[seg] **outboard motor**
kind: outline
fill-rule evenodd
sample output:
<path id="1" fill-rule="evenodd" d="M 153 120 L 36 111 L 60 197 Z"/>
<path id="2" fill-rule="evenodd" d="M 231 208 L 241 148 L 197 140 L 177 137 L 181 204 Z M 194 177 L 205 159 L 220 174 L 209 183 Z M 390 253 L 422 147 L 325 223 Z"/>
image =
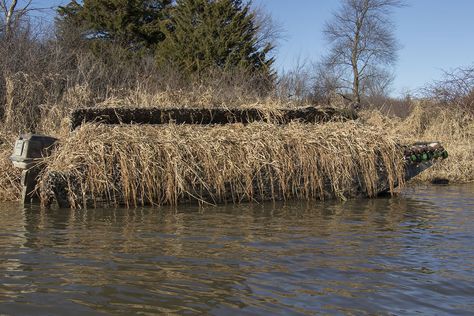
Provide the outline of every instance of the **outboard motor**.
<path id="1" fill-rule="evenodd" d="M 20 136 L 18 140 L 16 140 L 13 153 L 10 158 L 14 166 L 23 170 L 21 179 L 22 189 L 22 203 L 26 204 L 35 202 L 39 202 L 39 196 L 35 189 L 37 183 L 37 179 L 42 167 L 40 163 L 41 159 L 50 155 L 55 143 L 56 143 L 57 139 L 53 137 L 33 134 L 26 134 Z"/>

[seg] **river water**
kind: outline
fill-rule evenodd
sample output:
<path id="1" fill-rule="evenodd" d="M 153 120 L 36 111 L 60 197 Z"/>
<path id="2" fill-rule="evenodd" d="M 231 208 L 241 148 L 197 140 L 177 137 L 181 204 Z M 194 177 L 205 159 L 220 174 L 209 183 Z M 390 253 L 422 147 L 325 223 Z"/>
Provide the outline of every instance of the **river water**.
<path id="1" fill-rule="evenodd" d="M 42 210 L 38 208 L 23 209 L 14 204 L 0 205 L 0 315 L 111 314 L 202 314 L 225 315 L 284 314 L 293 315 L 332 314 L 380 315 L 445 314 L 466 315 L 474 313 L 474 185 L 458 186 L 424 186 L 407 189 L 397 197 L 341 202 L 295 202 L 239 205 L 235 206 L 166 208 L 73 210 Z"/>

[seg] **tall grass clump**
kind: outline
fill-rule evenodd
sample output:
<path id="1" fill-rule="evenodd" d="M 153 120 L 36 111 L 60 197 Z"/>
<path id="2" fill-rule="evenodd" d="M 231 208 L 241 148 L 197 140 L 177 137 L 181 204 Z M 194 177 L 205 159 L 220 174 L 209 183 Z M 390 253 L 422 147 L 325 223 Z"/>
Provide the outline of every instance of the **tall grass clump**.
<path id="1" fill-rule="evenodd" d="M 449 158 L 438 163 L 415 178 L 415 181 L 420 181 L 427 182 L 439 178 L 447 179 L 452 182 L 457 183 L 474 182 L 474 149 L 473 145 L 474 133 L 474 117 L 471 111 L 460 108 L 441 106 L 439 104 L 428 102 L 416 102 L 410 114 L 405 118 L 389 117 L 377 111 L 368 111 L 361 114 L 363 121 L 367 124 L 383 128 L 389 133 L 404 140 L 405 142 L 414 143 L 420 141 L 440 141 L 442 145 L 446 148 L 449 154 Z"/>
<path id="2" fill-rule="evenodd" d="M 345 198 L 356 195 L 374 196 L 381 185 L 388 183 L 390 188 L 403 183 L 404 166 L 397 141 L 379 129 L 365 126 L 355 122 L 334 122 L 321 125 L 295 123 L 280 125 L 259 122 L 246 125 L 236 124 L 217 126 L 176 125 L 148 126 L 121 126 L 85 125 L 68 138 L 61 141 L 58 149 L 47 161 L 47 167 L 42 179 L 42 194 L 48 194 L 48 177 L 53 174 L 62 176 L 68 190 L 68 197 L 73 207 L 80 207 L 96 201 L 103 201 L 108 204 L 134 206 L 145 204 L 162 205 L 190 201 L 213 203 L 295 198 L 312 199 L 323 199 L 331 197 Z"/>
<path id="3" fill-rule="evenodd" d="M 21 172 L 19 169 L 15 168 L 9 158 L 12 153 L 15 138 L 13 134 L 7 133 L 0 131 L 0 201 L 14 201 L 19 199 L 21 192 L 20 182 Z"/>

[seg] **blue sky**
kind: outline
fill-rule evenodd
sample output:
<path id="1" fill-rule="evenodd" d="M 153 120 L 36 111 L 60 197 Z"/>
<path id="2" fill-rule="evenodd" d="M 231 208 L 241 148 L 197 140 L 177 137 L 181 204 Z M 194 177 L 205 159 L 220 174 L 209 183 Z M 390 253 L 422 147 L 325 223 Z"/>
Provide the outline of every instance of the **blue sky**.
<path id="1" fill-rule="evenodd" d="M 394 31 L 402 47 L 395 70 L 394 94 L 398 95 L 408 90 L 413 90 L 422 86 L 427 83 L 440 78 L 443 69 L 448 70 L 456 67 L 474 64 L 474 19 L 472 15 L 474 11 L 474 0 L 407 0 L 408 6 L 395 11 L 392 19 L 397 27 Z M 332 12 L 338 8 L 340 2 L 333 0 L 254 0 L 255 4 L 263 6 L 281 25 L 284 30 L 284 37 L 281 41 L 277 54 L 277 69 L 290 69 L 299 61 L 318 61 L 328 48 L 327 43 L 323 40 L 322 31 L 324 22 L 330 19 Z"/>
<path id="2" fill-rule="evenodd" d="M 400 94 L 406 91 L 417 89 L 427 83 L 440 78 L 443 70 L 448 70 L 456 67 L 474 64 L 474 19 L 472 15 L 474 11 L 474 0 L 406 0 L 408 6 L 396 10 L 393 17 L 396 27 L 394 31 L 402 47 L 395 70 L 394 95 Z M 276 57 L 276 66 L 279 71 L 288 70 L 295 66 L 299 61 L 314 62 L 318 61 L 327 50 L 328 46 L 322 36 L 322 29 L 324 22 L 331 18 L 331 13 L 339 7 L 339 0 L 253 0 L 254 5 L 262 6 L 271 15 L 283 29 L 283 37 L 280 41 Z M 58 0 L 32 0 L 36 7 L 46 7 L 69 2 Z"/>

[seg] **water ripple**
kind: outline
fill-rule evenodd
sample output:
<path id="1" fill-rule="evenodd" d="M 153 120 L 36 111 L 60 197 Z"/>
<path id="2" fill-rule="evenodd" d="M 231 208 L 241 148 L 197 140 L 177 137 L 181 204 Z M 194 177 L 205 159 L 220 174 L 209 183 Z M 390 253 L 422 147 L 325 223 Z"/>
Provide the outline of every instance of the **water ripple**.
<path id="1" fill-rule="evenodd" d="M 85 211 L 24 209 L 12 204 L 0 206 L 0 314 L 14 315 L 31 314 L 158 314 L 275 314 L 312 315 L 316 313 L 372 315 L 414 314 L 470 314 L 474 308 L 474 185 L 459 186 L 431 186 L 410 188 L 397 197 L 371 200 L 352 200 L 344 203 L 328 202 L 295 202 L 199 208 L 192 206 L 177 209 L 102 209 Z"/>

